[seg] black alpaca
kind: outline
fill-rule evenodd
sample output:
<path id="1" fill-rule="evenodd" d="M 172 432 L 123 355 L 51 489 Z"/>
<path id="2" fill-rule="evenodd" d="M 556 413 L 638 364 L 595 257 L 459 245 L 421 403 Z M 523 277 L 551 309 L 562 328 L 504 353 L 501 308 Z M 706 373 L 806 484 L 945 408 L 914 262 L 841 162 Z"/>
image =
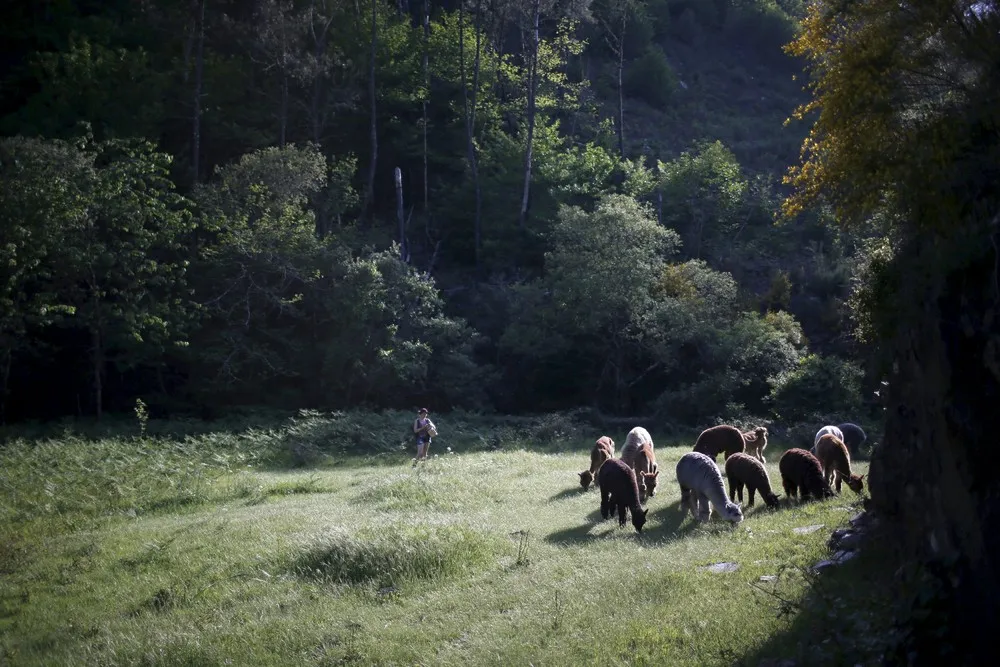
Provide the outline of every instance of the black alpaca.
<path id="1" fill-rule="evenodd" d="M 630 512 L 633 526 L 640 533 L 645 522 L 647 511 L 642 508 L 639 501 L 639 492 L 636 477 L 632 468 L 619 459 L 612 459 L 607 461 L 600 467 L 597 478 L 598 485 L 601 493 L 601 514 L 604 519 L 610 518 L 617 506 L 620 527 L 625 525 L 627 516 Z"/>

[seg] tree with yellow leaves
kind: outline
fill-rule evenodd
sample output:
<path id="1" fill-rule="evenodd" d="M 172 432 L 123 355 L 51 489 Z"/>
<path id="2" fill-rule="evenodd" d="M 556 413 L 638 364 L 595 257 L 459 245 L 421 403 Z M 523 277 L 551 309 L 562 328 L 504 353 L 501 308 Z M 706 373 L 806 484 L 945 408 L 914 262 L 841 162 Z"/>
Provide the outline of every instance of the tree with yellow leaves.
<path id="1" fill-rule="evenodd" d="M 792 190 L 782 209 L 787 220 L 822 199 L 831 203 L 842 226 L 878 225 L 886 239 L 874 245 L 853 300 L 860 334 L 875 346 L 889 382 L 883 443 L 874 451 L 870 475 L 873 506 L 892 535 L 919 597 L 901 596 L 900 620 L 911 629 L 897 648 L 902 654 L 968 656 L 981 641 L 981 631 L 999 624 L 996 601 L 1000 592 L 1000 476 L 996 472 L 996 407 L 1000 396 L 1000 7 L 998 0 L 817 0 L 811 5 L 799 35 L 786 49 L 806 61 L 812 98 L 794 116 L 813 121 L 798 164 L 785 177 Z"/>

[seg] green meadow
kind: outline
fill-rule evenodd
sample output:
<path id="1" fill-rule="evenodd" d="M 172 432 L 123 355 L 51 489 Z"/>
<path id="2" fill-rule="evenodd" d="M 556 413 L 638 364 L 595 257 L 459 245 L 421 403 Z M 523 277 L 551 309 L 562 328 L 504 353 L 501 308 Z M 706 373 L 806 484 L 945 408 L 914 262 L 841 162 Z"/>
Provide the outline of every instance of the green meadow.
<path id="1" fill-rule="evenodd" d="M 375 446 L 341 435 L 331 421 L 315 415 L 275 429 L 86 437 L 72 433 L 8 440 L 0 455 L 0 664 L 203 665 L 384 665 L 769 664 L 770 660 L 811 658 L 809 664 L 835 664 L 873 654 L 851 628 L 873 629 L 870 611 L 850 608 L 849 600 L 871 596 L 878 565 L 864 555 L 816 576 L 809 567 L 829 555 L 828 536 L 859 510 L 860 497 L 847 489 L 837 498 L 767 510 L 761 500 L 736 527 L 715 517 L 707 526 L 682 515 L 673 466 L 692 444 L 652 432 L 662 472 L 643 533 L 600 518 L 598 490 L 581 490 L 576 473 L 587 467 L 593 435 L 547 428 L 530 432 L 466 429 L 435 441 L 430 460 L 413 467 L 411 446 L 402 436 Z M 777 462 L 782 447 L 772 443 L 766 452 L 772 484 L 780 489 Z M 735 562 L 734 571 L 712 572 L 706 566 Z M 609 433 L 620 443 L 626 431 Z"/>

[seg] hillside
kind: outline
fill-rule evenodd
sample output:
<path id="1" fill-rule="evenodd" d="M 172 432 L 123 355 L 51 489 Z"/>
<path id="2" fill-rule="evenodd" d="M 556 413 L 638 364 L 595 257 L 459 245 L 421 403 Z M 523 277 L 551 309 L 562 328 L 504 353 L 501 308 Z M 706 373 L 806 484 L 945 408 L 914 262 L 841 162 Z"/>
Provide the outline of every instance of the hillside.
<path id="1" fill-rule="evenodd" d="M 750 415 L 791 420 L 812 412 L 853 418 L 863 408 L 845 304 L 857 240 L 829 230 L 821 208 L 775 228 L 784 172 L 794 160 L 806 126 L 782 123 L 804 98 L 795 62 L 781 52 L 803 10 L 796 2 L 721 0 L 715 2 L 602 0 L 585 5 L 491 5 L 370 5 L 259 1 L 243 6 L 207 0 L 193 4 L 159 1 L 6 11 L 8 71 L 1 96 L 6 260 L 2 379 L 5 413 L 10 419 L 133 410 L 139 398 L 157 414 L 215 414 L 250 404 L 286 408 L 396 407 L 411 403 L 517 412 L 591 407 L 612 414 L 651 414 L 687 427 Z M 782 406 L 784 388 L 810 354 L 834 369 L 832 393 L 856 398 L 824 405 Z"/>

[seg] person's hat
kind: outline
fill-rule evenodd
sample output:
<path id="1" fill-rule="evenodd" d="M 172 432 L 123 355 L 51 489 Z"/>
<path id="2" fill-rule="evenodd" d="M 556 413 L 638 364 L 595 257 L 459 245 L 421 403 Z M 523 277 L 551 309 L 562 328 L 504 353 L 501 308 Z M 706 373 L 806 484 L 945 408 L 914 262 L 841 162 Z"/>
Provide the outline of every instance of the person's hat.
<path id="1" fill-rule="evenodd" d="M 418 411 L 418 413 L 427 413 L 429 412 L 427 408 L 420 408 Z"/>

